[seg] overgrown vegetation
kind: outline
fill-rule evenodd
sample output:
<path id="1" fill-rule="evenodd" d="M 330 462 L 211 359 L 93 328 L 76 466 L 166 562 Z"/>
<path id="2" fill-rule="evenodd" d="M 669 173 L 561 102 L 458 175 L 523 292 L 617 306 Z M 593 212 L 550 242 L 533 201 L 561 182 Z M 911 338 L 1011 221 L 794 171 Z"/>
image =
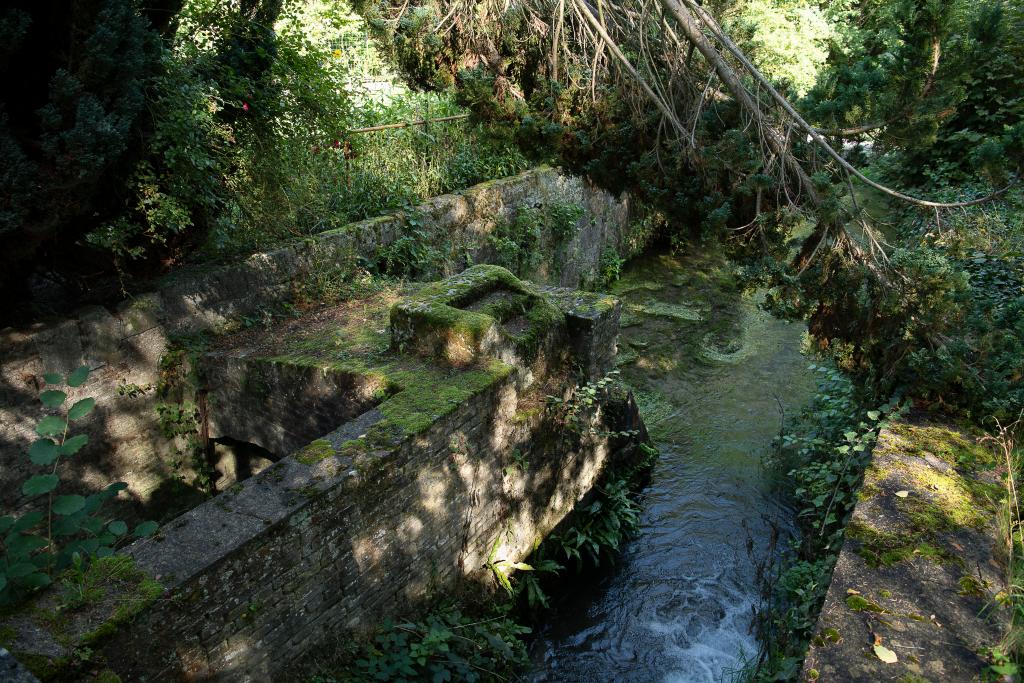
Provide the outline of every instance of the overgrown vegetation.
<path id="1" fill-rule="evenodd" d="M 21 2 L 0 11 L 0 34 L 5 37 L 0 74 L 19 98 L 4 97 L 0 141 L 10 163 L 0 182 L 0 234 L 4 247 L 4 289 L 20 293 L 5 299 L 6 314 L 30 311 L 33 276 L 62 289 L 68 300 L 80 299 L 84 290 L 101 299 L 117 297 L 137 280 L 187 261 L 230 258 L 410 205 L 433 196 L 525 170 L 527 162 L 507 133 L 468 119 L 360 133 L 351 130 L 463 114 L 448 93 L 411 93 L 386 82 L 370 93 L 360 89 L 361 62 L 379 58 L 371 49 L 354 56 L 346 52 L 363 28 L 342 3 L 292 0 L 237 4 L 210 0 L 181 0 L 142 10 L 131 0 L 78 4 L 66 11 Z M 76 17 L 66 45 L 43 44 L 55 35 L 46 21 L 56 15 Z"/>
<path id="2" fill-rule="evenodd" d="M 784 476 L 784 486 L 796 511 L 796 521 L 799 532 L 781 563 L 770 557 L 759 568 L 766 605 L 755 621 L 764 648 L 753 678 L 760 681 L 793 680 L 799 673 L 843 540 L 847 522 L 856 502 L 864 471 L 871 457 L 871 450 L 885 419 L 896 411 L 898 405 L 892 401 L 875 409 L 865 409 L 865 396 L 840 370 L 827 366 L 814 366 L 820 376 L 817 395 L 798 420 L 780 439 L 772 467 Z"/>
<path id="3" fill-rule="evenodd" d="M 1006 494 L 1001 527 L 1006 555 L 1006 587 L 995 596 L 999 605 L 1009 609 L 1009 625 L 1002 641 L 992 646 L 987 654 L 992 663 L 988 672 L 993 678 L 1017 676 L 1024 668 L 1024 518 L 1021 514 L 1021 493 L 1019 488 L 1024 472 L 1024 458 L 1020 447 L 1024 413 L 1011 423 L 996 422 L 992 435 L 986 439 L 992 447 L 996 458 L 1005 469 Z"/>
<path id="4" fill-rule="evenodd" d="M 85 496 L 73 493 L 59 493 L 61 478 L 58 470 L 62 460 L 73 457 L 88 443 L 88 434 L 71 434 L 72 423 L 83 419 L 93 411 L 97 402 L 91 397 L 81 398 L 65 409 L 69 394 L 62 389 L 50 388 L 40 393 L 39 400 L 51 413 L 37 423 L 35 431 L 39 437 L 28 450 L 28 456 L 33 464 L 43 469 L 43 473 L 34 475 L 22 482 L 21 491 L 25 499 L 37 499 L 45 495 L 46 501 L 42 508 L 0 518 L 0 606 L 18 603 L 34 591 L 50 585 L 55 577 L 65 572 L 80 573 L 94 560 L 111 556 L 118 545 L 133 537 L 143 537 L 153 534 L 158 526 L 153 522 L 141 522 L 130 535 L 128 525 L 123 521 L 106 516 L 102 511 L 103 504 L 128 487 L 124 482 L 112 483 L 99 492 Z M 80 387 L 88 380 L 89 368 L 83 365 L 65 377 L 56 372 L 44 375 L 47 385 L 72 389 Z"/>

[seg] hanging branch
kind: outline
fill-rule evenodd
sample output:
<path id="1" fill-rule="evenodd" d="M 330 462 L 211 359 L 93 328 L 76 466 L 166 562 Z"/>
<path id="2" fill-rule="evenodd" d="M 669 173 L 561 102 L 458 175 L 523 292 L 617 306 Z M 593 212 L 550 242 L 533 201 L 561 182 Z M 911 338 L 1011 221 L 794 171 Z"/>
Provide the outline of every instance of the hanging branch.
<path id="1" fill-rule="evenodd" d="M 893 189 L 871 180 L 841 156 L 814 127 L 810 125 L 749 60 L 728 36 L 712 16 L 693 0 L 682 0 L 700 19 L 704 25 L 711 33 L 740 63 L 744 68 L 772 98 L 812 140 L 846 171 L 864 183 L 890 196 L 918 206 L 939 209 L 950 209 L 968 207 L 987 203 L 1003 195 L 1017 183 L 1016 177 L 1007 186 L 979 199 L 960 202 L 937 202 L 918 198 Z M 667 7 L 676 4 L 676 0 L 661 0 Z M 684 21 L 678 14 L 677 20 Z"/>

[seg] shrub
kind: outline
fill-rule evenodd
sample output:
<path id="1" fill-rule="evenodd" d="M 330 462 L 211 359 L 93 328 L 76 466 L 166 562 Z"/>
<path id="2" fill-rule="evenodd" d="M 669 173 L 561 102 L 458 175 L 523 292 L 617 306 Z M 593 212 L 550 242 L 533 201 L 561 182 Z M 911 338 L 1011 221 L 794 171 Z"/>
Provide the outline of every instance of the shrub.
<path id="1" fill-rule="evenodd" d="M 89 560 L 112 555 L 116 546 L 131 536 L 141 537 L 153 534 L 158 526 L 153 522 L 141 522 L 130 535 L 126 522 L 105 517 L 101 509 L 105 501 L 109 500 L 128 487 L 124 482 L 113 483 L 100 492 L 86 496 L 75 494 L 57 494 L 60 478 L 57 472 L 61 459 L 73 457 L 89 442 L 86 434 L 70 434 L 71 423 L 86 417 L 95 408 L 95 398 L 82 398 L 60 413 L 48 415 L 40 420 L 35 430 L 39 437 L 28 450 L 28 459 L 45 470 L 22 483 L 21 492 L 30 499 L 46 496 L 45 509 L 0 517 L 0 605 L 20 601 L 31 591 L 50 585 L 55 574 L 71 567 L 80 570 Z M 88 379 L 89 369 L 82 366 L 64 378 L 54 373 L 45 375 L 46 384 L 79 387 Z M 39 395 L 44 407 L 55 411 L 62 410 L 68 398 L 67 393 L 59 389 L 47 389 Z"/>

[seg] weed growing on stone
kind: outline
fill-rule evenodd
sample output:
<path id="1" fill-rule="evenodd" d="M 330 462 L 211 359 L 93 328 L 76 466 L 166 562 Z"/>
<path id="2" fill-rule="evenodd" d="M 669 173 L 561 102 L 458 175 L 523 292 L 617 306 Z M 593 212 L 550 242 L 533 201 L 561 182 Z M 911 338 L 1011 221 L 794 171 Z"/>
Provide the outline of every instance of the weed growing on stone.
<path id="1" fill-rule="evenodd" d="M 996 596 L 997 601 L 1010 610 L 1009 626 L 1001 642 L 986 651 L 990 664 L 987 672 L 993 680 L 1015 680 L 1019 673 L 1024 667 L 1024 519 L 1021 515 L 1021 495 L 1019 489 L 1024 462 L 1024 455 L 1020 448 L 1020 438 L 1024 428 L 1024 412 L 1011 424 L 1005 425 L 996 419 L 996 432 L 985 439 L 992 446 L 1006 472 L 1005 482 L 1006 490 L 1002 528 L 1005 547 L 1007 572 L 1006 589 Z M 961 589 L 968 590 L 975 588 L 961 582 Z"/>

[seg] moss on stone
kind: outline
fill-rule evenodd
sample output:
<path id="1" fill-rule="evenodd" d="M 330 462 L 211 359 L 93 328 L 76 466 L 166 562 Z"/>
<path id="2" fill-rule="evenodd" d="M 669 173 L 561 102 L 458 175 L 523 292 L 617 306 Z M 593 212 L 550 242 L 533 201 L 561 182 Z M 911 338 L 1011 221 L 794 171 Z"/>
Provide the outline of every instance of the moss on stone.
<path id="1" fill-rule="evenodd" d="M 854 611 L 863 612 L 865 611 L 884 614 L 885 610 L 872 601 L 860 595 L 849 595 L 846 600 L 847 607 Z"/>
<path id="2" fill-rule="evenodd" d="M 869 566 L 874 568 L 892 565 L 918 557 L 940 564 L 958 559 L 941 547 L 929 541 L 926 534 L 916 530 L 911 530 L 904 533 L 892 533 L 879 530 L 858 520 L 852 520 L 847 527 L 846 532 L 847 537 L 860 542 L 860 547 L 857 552 Z"/>
<path id="3" fill-rule="evenodd" d="M 901 448 L 907 454 L 922 457 L 929 453 L 964 471 L 974 471 L 978 469 L 990 469 L 996 465 L 992 450 L 970 434 L 945 426 L 897 422 L 889 426 L 890 432 L 901 437 Z"/>
<path id="4" fill-rule="evenodd" d="M 336 452 L 331 443 L 323 439 L 317 439 L 303 448 L 295 455 L 295 459 L 299 462 L 304 464 L 311 465 L 321 461 L 327 458 L 335 456 Z"/>
<path id="5" fill-rule="evenodd" d="M 13 655 L 24 667 L 43 683 L 57 679 L 69 664 L 69 659 L 62 657 L 53 659 L 37 653 L 22 651 L 13 651 Z"/>
<path id="6" fill-rule="evenodd" d="M 989 524 L 998 511 L 999 502 L 1005 493 L 1001 486 L 981 481 L 968 473 L 962 473 L 951 467 L 944 472 L 926 463 L 910 463 L 895 460 L 891 467 L 902 471 L 913 486 L 912 496 L 897 500 L 896 506 L 909 517 L 915 530 L 921 532 L 945 531 L 961 527 L 981 528 Z M 875 467 L 868 471 L 865 481 L 865 489 L 875 490 L 888 473 Z"/>
<path id="7" fill-rule="evenodd" d="M 63 591 L 53 590 L 42 593 L 18 609 L 22 616 L 28 615 L 34 626 L 47 632 L 68 651 L 84 650 L 96 647 L 153 603 L 164 591 L 163 586 L 136 566 L 132 558 L 125 555 L 114 555 L 92 561 L 84 570 L 67 570 L 56 581 L 56 588 L 63 586 Z M 55 658 L 28 651 L 15 651 L 14 656 L 41 681 L 63 680 L 73 673 L 71 669 L 77 665 L 72 657 L 64 656 Z M 16 639 L 13 629 L 6 630 Z"/>
<path id="8" fill-rule="evenodd" d="M 144 572 L 138 569 L 130 557 L 122 555 L 116 555 L 111 557 L 96 560 L 87 571 L 95 571 L 102 580 L 124 582 L 118 592 L 115 609 L 108 618 L 95 628 L 81 635 L 77 640 L 82 646 L 94 645 L 114 633 L 120 626 L 129 622 L 156 600 L 163 592 L 163 586 Z"/>
<path id="9" fill-rule="evenodd" d="M 542 341 L 554 325 L 564 322 L 564 315 L 531 285 L 520 280 L 503 267 L 490 265 L 477 265 L 444 280 L 429 284 L 413 295 L 395 305 L 391 312 L 392 347 L 406 349 L 443 358 L 453 365 L 465 364 L 472 361 L 488 335 L 499 335 L 498 326 L 519 315 L 525 317 L 526 329 L 507 335 L 519 353 L 531 359 Z M 471 307 L 496 292 L 508 295 L 481 304 L 477 311 Z"/>

